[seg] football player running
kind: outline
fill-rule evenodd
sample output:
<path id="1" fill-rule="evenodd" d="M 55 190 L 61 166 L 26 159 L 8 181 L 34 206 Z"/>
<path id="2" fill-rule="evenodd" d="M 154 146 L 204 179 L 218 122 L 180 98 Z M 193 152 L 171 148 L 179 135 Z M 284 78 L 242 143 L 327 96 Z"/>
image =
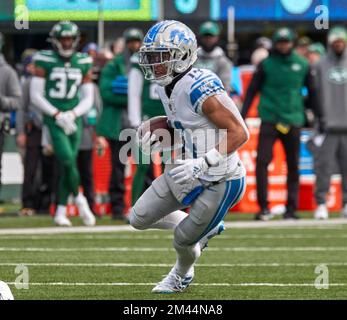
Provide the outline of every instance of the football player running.
<path id="1" fill-rule="evenodd" d="M 174 247 L 177 253 L 177 261 L 167 276 L 152 289 L 153 293 L 175 293 L 184 291 L 194 278 L 194 265 L 203 250 L 207 245 L 207 241 L 224 230 L 223 218 L 230 208 L 240 201 L 245 191 L 245 169 L 239 158 L 237 151 L 249 138 L 248 130 L 232 100 L 228 96 L 219 78 L 211 71 L 191 67 L 197 58 L 197 42 L 194 33 L 185 25 L 176 21 L 163 21 L 154 25 L 148 32 L 139 53 L 140 57 L 140 64 L 146 79 L 159 83 L 158 93 L 163 103 L 169 124 L 182 132 L 185 145 L 184 160 L 175 160 L 174 164 L 166 164 L 164 173 L 154 181 L 134 205 L 130 214 L 130 222 L 133 227 L 141 230 L 151 228 L 174 229 Z M 147 150 L 149 142 L 158 148 L 155 135 L 148 131 L 139 141 L 143 151 Z M 190 206 L 190 215 L 181 210 Z M 225 135 L 219 135 L 222 130 Z M 141 125 L 138 132 L 142 132 Z"/>
<path id="2" fill-rule="evenodd" d="M 34 59 L 35 65 L 35 73 L 31 83 L 30 91 L 32 102 L 44 113 L 44 123 L 48 128 L 55 154 L 61 169 L 59 180 L 58 203 L 54 221 L 59 226 L 72 226 L 67 216 L 66 208 L 68 197 L 72 192 L 80 215 L 85 225 L 95 225 L 95 218 L 89 207 L 86 199 L 83 194 L 79 192 L 80 179 L 76 161 L 82 128 L 82 115 L 89 111 L 94 101 L 91 69 L 93 60 L 86 54 L 76 52 L 80 37 L 80 33 L 76 24 L 68 21 L 63 21 L 55 24 L 51 31 L 49 40 L 54 50 L 42 51 L 35 55 Z"/>

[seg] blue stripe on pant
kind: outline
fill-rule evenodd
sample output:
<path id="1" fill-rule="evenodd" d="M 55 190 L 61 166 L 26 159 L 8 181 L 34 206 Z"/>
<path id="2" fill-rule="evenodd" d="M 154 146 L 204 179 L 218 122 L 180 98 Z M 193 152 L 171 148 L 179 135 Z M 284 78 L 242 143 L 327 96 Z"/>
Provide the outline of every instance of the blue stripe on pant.
<path id="1" fill-rule="evenodd" d="M 245 186 L 245 177 L 236 180 L 232 180 L 226 181 L 226 187 L 224 195 L 216 213 L 212 219 L 209 225 L 206 229 L 202 234 L 194 243 L 196 243 L 202 239 L 207 233 L 218 225 L 224 218 L 229 209 L 237 203 L 243 193 Z"/>

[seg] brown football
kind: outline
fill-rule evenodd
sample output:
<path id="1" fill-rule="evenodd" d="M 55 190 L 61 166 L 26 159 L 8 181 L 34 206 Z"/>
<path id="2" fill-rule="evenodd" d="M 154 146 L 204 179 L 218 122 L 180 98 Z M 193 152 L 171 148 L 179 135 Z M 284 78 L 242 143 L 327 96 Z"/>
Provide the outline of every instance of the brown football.
<path id="1" fill-rule="evenodd" d="M 152 134 L 154 133 L 159 141 L 160 141 L 163 148 L 167 148 L 171 147 L 176 144 L 180 142 L 180 134 L 178 131 L 175 135 L 175 131 L 169 124 L 166 116 L 159 116 L 149 119 L 141 124 L 141 133 L 143 137 L 149 130 Z"/>
<path id="2" fill-rule="evenodd" d="M 168 121 L 166 116 L 158 116 L 156 117 L 151 118 L 147 121 L 149 121 L 150 127 L 150 131 L 153 133 L 155 130 L 160 129 L 164 129 L 170 131 L 170 132 L 174 130 L 170 127 L 169 126 Z"/>

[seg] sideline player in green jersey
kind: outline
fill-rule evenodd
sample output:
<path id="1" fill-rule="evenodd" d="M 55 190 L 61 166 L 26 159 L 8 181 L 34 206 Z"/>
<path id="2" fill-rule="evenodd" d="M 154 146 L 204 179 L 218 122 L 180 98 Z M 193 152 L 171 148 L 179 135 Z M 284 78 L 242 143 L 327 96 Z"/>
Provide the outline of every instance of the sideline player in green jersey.
<path id="1" fill-rule="evenodd" d="M 158 84 L 145 80 L 139 65 L 139 57 L 137 52 L 131 58 L 131 63 L 132 63 L 128 78 L 128 116 L 131 127 L 136 128 L 141 124 L 141 122 L 156 116 L 165 115 L 165 112 L 161 101 L 156 91 Z M 133 206 L 144 191 L 146 176 L 148 172 L 150 164 L 146 164 L 141 160 L 146 156 L 139 152 L 139 159 L 135 159 L 137 164 L 137 168 L 132 185 L 132 204 Z"/>
<path id="2" fill-rule="evenodd" d="M 42 51 L 35 55 L 34 59 L 35 65 L 35 73 L 30 86 L 32 102 L 44 113 L 44 123 L 48 128 L 55 154 L 61 168 L 61 174 L 59 178 L 58 204 L 54 220 L 57 225 L 64 226 L 72 226 L 66 215 L 66 208 L 68 197 L 72 192 L 80 215 L 85 225 L 95 225 L 95 218 L 89 207 L 86 199 L 83 194 L 79 192 L 80 178 L 76 163 L 76 159 L 80 142 L 82 127 L 82 121 L 81 116 L 87 112 L 92 107 L 94 98 L 91 72 L 92 60 L 88 55 L 76 52 L 80 37 L 80 33 L 76 24 L 68 21 L 62 21 L 53 26 L 48 40 L 52 43 L 53 50 Z"/>

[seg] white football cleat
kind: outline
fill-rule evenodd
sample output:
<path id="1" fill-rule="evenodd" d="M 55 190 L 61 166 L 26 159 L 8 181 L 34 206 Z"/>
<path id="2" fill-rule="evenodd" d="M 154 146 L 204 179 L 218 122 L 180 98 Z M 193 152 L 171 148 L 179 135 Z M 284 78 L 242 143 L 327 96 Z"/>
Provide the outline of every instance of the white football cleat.
<path id="1" fill-rule="evenodd" d="M 96 224 L 96 220 L 94 215 L 90 209 L 89 205 L 86 198 L 81 194 L 79 194 L 76 198 L 76 204 L 78 208 L 79 214 L 83 222 L 86 226 L 93 226 Z"/>
<path id="2" fill-rule="evenodd" d="M 319 220 L 320 219 L 325 220 L 329 218 L 329 215 L 327 207 L 325 204 L 321 204 L 320 206 L 319 204 L 315 211 L 314 216 L 314 218 Z"/>
<path id="3" fill-rule="evenodd" d="M 183 278 L 179 276 L 176 272 L 175 268 L 173 268 L 167 276 L 152 289 L 152 293 L 166 294 L 179 293 L 184 291 L 190 284 L 193 281 L 194 277 L 194 269 L 193 267 L 189 273 Z"/>
<path id="4" fill-rule="evenodd" d="M 216 236 L 221 234 L 225 229 L 224 221 L 221 221 L 217 226 L 212 229 L 199 241 L 201 250 L 204 250 L 208 245 L 208 241 L 212 238 Z"/>
<path id="5" fill-rule="evenodd" d="M 342 211 L 342 214 L 341 214 L 343 218 L 347 218 L 347 204 L 345 204 Z"/>
<path id="6" fill-rule="evenodd" d="M 54 223 L 59 226 L 67 227 L 71 227 L 72 225 L 71 221 L 64 215 L 56 215 L 54 218 Z"/>
<path id="7" fill-rule="evenodd" d="M 13 294 L 12 293 L 9 287 L 5 282 L 1 281 L 0 282 L 0 300 L 14 300 Z"/>

